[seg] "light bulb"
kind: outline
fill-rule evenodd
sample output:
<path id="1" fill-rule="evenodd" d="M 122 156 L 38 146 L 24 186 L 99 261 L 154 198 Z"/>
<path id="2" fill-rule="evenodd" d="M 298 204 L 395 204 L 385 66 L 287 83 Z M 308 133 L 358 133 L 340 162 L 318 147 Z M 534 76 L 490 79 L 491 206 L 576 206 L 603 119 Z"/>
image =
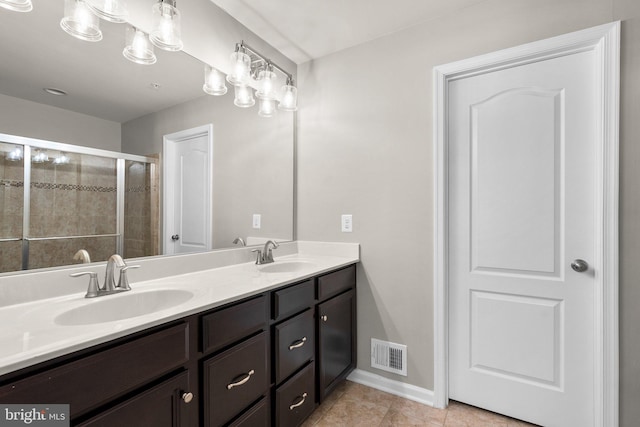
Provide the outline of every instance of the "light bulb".
<path id="1" fill-rule="evenodd" d="M 65 0 L 64 15 L 60 22 L 61 28 L 66 32 L 76 38 L 87 41 L 96 42 L 102 40 L 102 33 L 99 27 L 99 20 L 97 16 L 90 12 L 84 0 Z"/>
<path id="2" fill-rule="evenodd" d="M 276 111 L 275 100 L 271 99 L 261 98 L 259 100 L 259 108 L 258 115 L 262 117 L 272 117 Z"/>
<path id="3" fill-rule="evenodd" d="M 236 86 L 243 86 L 249 83 L 251 62 L 250 56 L 243 52 L 238 51 L 231 54 L 231 71 L 226 78 L 228 82 Z"/>
<path id="4" fill-rule="evenodd" d="M 297 111 L 297 88 L 291 84 L 287 84 L 282 87 L 281 92 L 281 99 L 277 109 L 284 111 Z"/>
<path id="5" fill-rule="evenodd" d="M 160 0 L 152 6 L 152 30 L 149 36 L 152 43 L 159 48 L 168 51 L 180 51 L 183 47 L 183 43 L 181 39 L 181 14 L 175 6 L 175 1 L 171 0 Z"/>
<path id="6" fill-rule="evenodd" d="M 29 12 L 33 9 L 33 5 L 31 0 L 0 0 L 0 7 L 13 11 L 20 12 Z"/>
<path id="7" fill-rule="evenodd" d="M 253 93 L 251 88 L 247 86 L 235 86 L 234 88 L 235 92 L 235 96 L 234 103 L 237 107 L 246 108 L 251 107 L 255 105 L 255 98 L 253 97 Z"/>
<path id="8" fill-rule="evenodd" d="M 154 52 L 153 46 L 149 41 L 145 33 L 137 28 L 131 27 L 127 27 L 127 43 L 123 51 L 123 56 L 132 62 L 144 65 L 149 65 L 154 64 L 157 60 L 156 56 Z"/>
<path id="9" fill-rule="evenodd" d="M 128 14 L 124 0 L 86 0 L 88 8 L 96 15 L 100 18 L 115 23 L 123 23 L 127 21 Z"/>

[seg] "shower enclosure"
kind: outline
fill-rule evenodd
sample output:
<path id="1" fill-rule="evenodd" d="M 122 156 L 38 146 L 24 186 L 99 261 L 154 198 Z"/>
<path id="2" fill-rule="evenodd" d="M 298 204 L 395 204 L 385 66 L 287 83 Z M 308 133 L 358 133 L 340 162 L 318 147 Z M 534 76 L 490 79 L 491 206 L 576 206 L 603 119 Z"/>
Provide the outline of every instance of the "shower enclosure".
<path id="1" fill-rule="evenodd" d="M 159 210 L 157 159 L 46 141 L 0 134 L 0 272 L 4 272 L 74 264 L 82 260 L 74 260 L 74 256 L 81 248 L 87 251 L 92 261 L 103 261 L 116 252 L 126 258 L 158 254 Z"/>

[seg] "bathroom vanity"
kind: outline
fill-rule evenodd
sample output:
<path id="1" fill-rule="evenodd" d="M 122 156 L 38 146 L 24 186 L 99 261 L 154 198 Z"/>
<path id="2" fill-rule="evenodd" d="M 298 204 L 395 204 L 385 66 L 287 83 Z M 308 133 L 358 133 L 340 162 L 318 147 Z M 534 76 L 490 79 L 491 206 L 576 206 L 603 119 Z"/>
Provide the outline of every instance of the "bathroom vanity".
<path id="1" fill-rule="evenodd" d="M 138 326 L 116 338 L 8 372 L 0 377 L 0 403 L 69 403 L 72 426 L 296 426 L 301 424 L 311 413 L 356 366 L 356 259 L 336 258 L 329 268 L 313 257 L 306 257 L 303 263 L 297 255 L 284 262 L 277 261 L 261 273 L 258 266 L 247 264 L 200 272 L 185 278 L 202 286 L 208 278 L 214 282 L 217 273 L 238 282 L 244 273 L 254 285 L 254 291 L 243 289 L 234 300 L 229 290 L 217 292 L 210 289 L 197 293 L 195 287 L 191 289 L 203 309 L 197 309 L 193 302 L 185 304 L 182 317 L 177 306 L 164 321 L 154 320 L 149 327 Z M 73 325 L 66 328 L 83 331 L 92 325 Z M 202 301 L 207 298 L 214 300 L 217 293 L 220 298 L 208 305 Z M 319 273 L 306 273 L 319 268 Z M 157 286 L 167 286 L 161 281 Z"/>

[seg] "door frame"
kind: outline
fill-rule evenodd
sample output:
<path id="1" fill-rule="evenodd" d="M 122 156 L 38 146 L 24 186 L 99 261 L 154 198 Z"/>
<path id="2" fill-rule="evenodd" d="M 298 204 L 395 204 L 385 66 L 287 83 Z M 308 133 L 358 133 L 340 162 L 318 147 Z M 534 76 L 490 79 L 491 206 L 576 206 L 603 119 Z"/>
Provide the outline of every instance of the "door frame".
<path id="1" fill-rule="evenodd" d="M 619 21 L 436 67 L 433 71 L 434 95 L 433 139 L 434 143 L 434 310 L 434 407 L 444 408 L 448 405 L 449 393 L 448 341 L 449 333 L 448 231 L 449 171 L 447 124 L 448 98 L 448 83 L 454 80 L 538 61 L 590 50 L 595 51 L 598 59 L 600 109 L 598 130 L 601 137 L 596 155 L 596 181 L 598 185 L 596 196 L 596 265 L 603 265 L 602 271 L 596 273 L 595 318 L 597 326 L 595 330 L 594 413 L 595 427 L 618 427 L 619 392 L 618 283 L 618 229 L 619 177 L 618 151 L 619 139 L 619 67 L 620 25 Z"/>
<path id="2" fill-rule="evenodd" d="M 213 136 L 213 123 L 200 126 L 169 134 L 163 135 L 163 153 L 162 164 L 163 168 L 162 179 L 162 242 L 161 249 L 163 254 L 167 254 L 167 236 L 171 233 L 168 229 L 169 225 L 174 222 L 174 208 L 173 204 L 175 188 L 174 189 L 175 177 L 177 172 L 174 168 L 171 160 L 175 154 L 175 145 L 183 141 L 203 136 L 207 137 L 208 160 L 207 183 L 208 187 L 207 192 L 209 196 L 209 202 L 207 206 L 207 217 L 206 244 L 208 249 L 212 250 L 213 198 L 213 151 L 214 147 Z"/>

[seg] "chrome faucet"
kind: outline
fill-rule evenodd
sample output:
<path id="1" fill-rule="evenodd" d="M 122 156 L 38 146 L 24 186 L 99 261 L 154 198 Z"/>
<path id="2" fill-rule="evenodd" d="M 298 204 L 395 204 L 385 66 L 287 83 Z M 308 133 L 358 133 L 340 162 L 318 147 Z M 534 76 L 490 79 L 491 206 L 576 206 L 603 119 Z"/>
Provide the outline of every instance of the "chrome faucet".
<path id="1" fill-rule="evenodd" d="M 263 250 L 257 249 L 253 249 L 252 252 L 257 252 L 256 264 L 259 265 L 266 264 L 274 262 L 272 250 L 271 248 L 275 249 L 279 247 L 278 243 L 272 240 L 268 240 L 265 244 Z"/>
<path id="2" fill-rule="evenodd" d="M 245 240 L 241 237 L 238 237 L 234 239 L 232 243 L 235 244 L 239 244 L 244 247 L 246 244 Z"/>
<path id="3" fill-rule="evenodd" d="M 139 265 L 127 266 L 120 255 L 115 254 L 108 258 L 105 275 L 105 282 L 103 286 L 100 286 L 96 272 L 82 272 L 69 274 L 72 277 L 78 277 L 89 274 L 90 278 L 89 284 L 85 298 L 92 298 L 117 293 L 131 290 L 126 273 L 127 273 L 128 269 L 139 268 Z M 115 284 L 115 269 L 121 267 L 118 285 Z"/>
<path id="4" fill-rule="evenodd" d="M 105 274 L 104 291 L 108 292 L 112 292 L 116 290 L 115 275 L 115 268 L 117 267 L 121 268 L 126 266 L 123 260 L 120 255 L 114 254 L 109 258 L 107 262 Z"/>

